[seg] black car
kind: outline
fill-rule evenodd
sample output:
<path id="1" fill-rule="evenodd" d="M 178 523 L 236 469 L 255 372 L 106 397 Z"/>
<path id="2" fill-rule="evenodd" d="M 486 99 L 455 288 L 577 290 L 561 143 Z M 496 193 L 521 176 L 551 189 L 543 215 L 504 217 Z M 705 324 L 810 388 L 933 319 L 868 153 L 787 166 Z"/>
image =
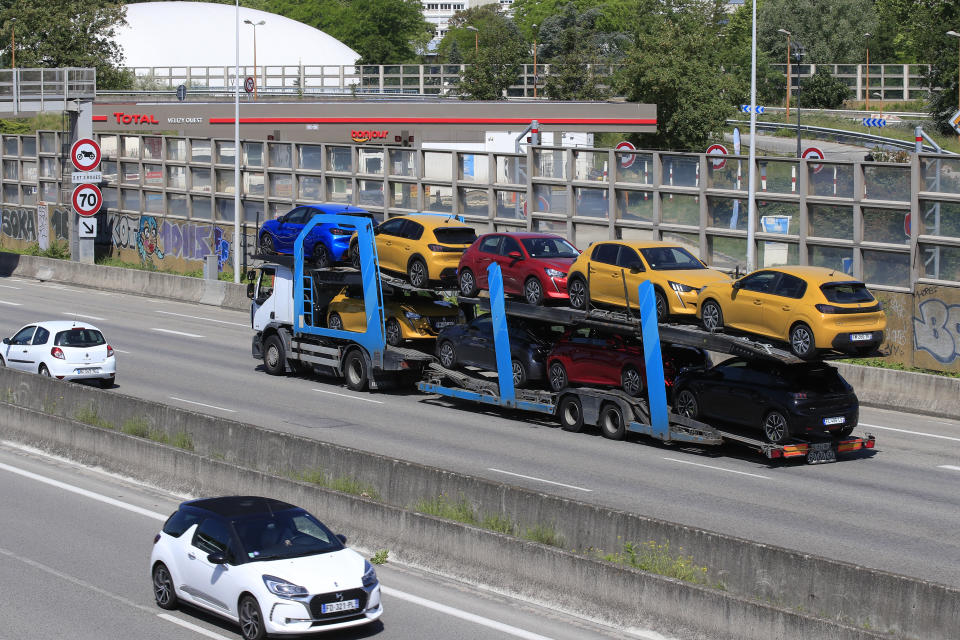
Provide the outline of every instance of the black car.
<path id="1" fill-rule="evenodd" d="M 788 364 L 770 361 L 753 361 L 734 357 L 707 369 L 689 369 L 680 373 L 674 384 L 674 410 L 679 414 L 698 419 L 714 419 L 761 430 L 768 441 L 782 445 L 793 437 L 811 433 L 827 433 L 836 438 L 848 437 L 858 422 L 859 402 L 852 388 L 833 367 L 820 362 L 809 362 Z"/>
<path id="2" fill-rule="evenodd" d="M 437 339 L 437 355 L 443 368 L 452 368 L 458 365 L 467 365 L 490 371 L 497 371 L 492 315 L 481 315 L 468 323 L 450 326 L 441 330 Z M 514 383 L 516 387 L 524 386 L 525 382 L 544 379 L 546 357 L 552 347 L 549 341 L 521 323 L 511 321 L 508 331 L 511 353 Z"/>

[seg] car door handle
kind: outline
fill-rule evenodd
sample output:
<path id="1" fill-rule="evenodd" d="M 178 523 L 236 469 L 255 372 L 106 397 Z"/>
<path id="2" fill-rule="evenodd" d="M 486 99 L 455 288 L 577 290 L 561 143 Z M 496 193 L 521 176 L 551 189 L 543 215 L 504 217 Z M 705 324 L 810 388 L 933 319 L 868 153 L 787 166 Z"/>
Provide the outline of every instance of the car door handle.
<path id="1" fill-rule="evenodd" d="M 790 311 L 791 309 L 791 307 L 789 306 L 783 306 L 780 308 L 784 311 Z"/>
<path id="2" fill-rule="evenodd" d="M 196 557 L 192 552 L 188 552 L 187 557 L 192 560 L 195 560 L 196 558 Z"/>
<path id="3" fill-rule="evenodd" d="M 758 300 L 753 300 L 753 304 L 756 305 L 761 305 L 762 303 L 762 301 Z"/>

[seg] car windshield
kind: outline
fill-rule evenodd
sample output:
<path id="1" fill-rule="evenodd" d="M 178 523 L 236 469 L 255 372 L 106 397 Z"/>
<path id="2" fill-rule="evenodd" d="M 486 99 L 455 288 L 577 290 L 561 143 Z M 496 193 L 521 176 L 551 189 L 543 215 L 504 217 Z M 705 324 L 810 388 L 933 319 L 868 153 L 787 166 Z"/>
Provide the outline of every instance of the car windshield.
<path id="1" fill-rule="evenodd" d="M 860 303 L 873 302 L 875 299 L 863 283 L 857 282 L 842 282 L 840 283 L 829 283 L 821 285 L 821 290 L 828 301 L 834 303 Z"/>
<path id="2" fill-rule="evenodd" d="M 74 347 L 85 348 L 103 345 L 106 341 L 100 331 L 86 328 L 71 328 L 69 330 L 58 332 L 55 339 L 55 345 L 63 347 Z"/>
<path id="3" fill-rule="evenodd" d="M 434 234 L 438 242 L 446 244 L 463 244 L 468 245 L 473 243 L 477 237 L 475 232 L 472 228 L 464 227 L 447 227 L 445 228 L 438 228 L 434 230 Z"/>
<path id="4" fill-rule="evenodd" d="M 680 247 L 655 247 L 640 250 L 644 258 L 652 270 L 682 270 L 703 269 L 707 268 L 700 261 L 686 250 Z"/>
<path id="5" fill-rule="evenodd" d="M 260 514 L 235 519 L 232 523 L 240 539 L 246 558 L 252 561 L 269 560 L 289 558 L 333 552 L 345 548 L 339 539 L 321 523 L 304 510 L 290 510 L 271 514 Z"/>
<path id="6" fill-rule="evenodd" d="M 798 391 L 821 393 L 843 393 L 847 391 L 840 374 L 833 367 L 817 364 L 812 365 L 802 365 L 788 368 L 784 374 L 791 389 Z"/>
<path id="7" fill-rule="evenodd" d="M 522 240 L 522 243 L 530 257 L 535 258 L 547 259 L 554 258 L 575 258 L 580 255 L 576 248 L 564 239 L 560 238 L 527 238 Z"/>

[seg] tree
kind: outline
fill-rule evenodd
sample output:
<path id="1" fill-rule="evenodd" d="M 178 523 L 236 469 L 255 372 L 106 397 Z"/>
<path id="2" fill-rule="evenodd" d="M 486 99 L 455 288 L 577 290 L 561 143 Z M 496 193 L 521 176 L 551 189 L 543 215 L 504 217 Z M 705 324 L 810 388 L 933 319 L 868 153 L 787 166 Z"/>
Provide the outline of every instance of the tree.
<path id="1" fill-rule="evenodd" d="M 835 63 L 858 63 L 865 62 L 866 41 L 863 33 L 877 34 L 879 24 L 873 0 L 764 0 L 757 5 L 758 48 L 770 54 L 783 51 L 785 36 L 776 31 L 781 28 L 791 32 L 794 42 L 802 43 L 805 53 L 803 60 L 804 64 Z"/>
<path id="2" fill-rule="evenodd" d="M 751 77 L 752 23 L 752 0 L 748 0 L 734 12 L 726 26 L 721 32 L 723 36 L 717 55 L 724 69 L 735 77 L 739 85 L 740 97 L 736 101 L 742 103 L 749 102 Z M 782 71 L 770 65 L 775 62 L 786 62 L 785 41 L 782 51 L 776 50 L 770 54 L 758 49 L 757 62 L 757 104 L 774 104 L 784 101 L 786 90 L 786 78 Z"/>
<path id="3" fill-rule="evenodd" d="M 125 9 L 123 5 L 103 0 L 53 0 L 46 2 L 32 2 L 24 0 L 9 0 L 0 4 L 0 22 L 6 42 L 10 42 L 12 28 L 16 25 L 16 62 L 18 67 L 91 67 L 96 68 L 98 89 L 126 88 L 132 85 L 133 75 L 122 69 L 123 55 L 121 48 L 114 41 L 117 27 L 125 24 Z M 9 68 L 11 61 L 10 51 L 8 47 L 2 57 L 2 64 Z"/>
<path id="4" fill-rule="evenodd" d="M 803 80 L 800 86 L 800 91 L 796 94 L 798 102 L 803 107 L 812 108 L 837 109 L 843 105 L 844 101 L 850 97 L 850 88 L 840 80 L 834 77 L 825 68 L 819 67 L 811 78 Z"/>
<path id="5" fill-rule="evenodd" d="M 912 34 L 912 41 L 919 52 L 923 52 L 922 60 L 931 65 L 926 79 L 931 90 L 929 98 L 929 110 L 934 119 L 936 130 L 946 135 L 955 134 L 948 122 L 949 116 L 958 109 L 958 81 L 958 38 L 945 35 L 948 28 L 956 31 L 960 30 L 960 3 L 934 0 L 918 0 L 914 5 L 914 12 L 908 28 Z"/>
<path id="6" fill-rule="evenodd" d="M 595 26 L 597 31 L 605 33 L 631 32 L 639 19 L 643 20 L 643 14 L 637 12 L 637 0 L 572 0 L 577 13 L 583 14 L 595 8 L 598 14 Z M 549 18 L 563 13 L 565 5 L 570 4 L 571 0 L 515 0 L 512 5 L 514 20 L 524 33 L 528 34 L 532 40 L 533 31 L 532 24 L 544 25 Z"/>

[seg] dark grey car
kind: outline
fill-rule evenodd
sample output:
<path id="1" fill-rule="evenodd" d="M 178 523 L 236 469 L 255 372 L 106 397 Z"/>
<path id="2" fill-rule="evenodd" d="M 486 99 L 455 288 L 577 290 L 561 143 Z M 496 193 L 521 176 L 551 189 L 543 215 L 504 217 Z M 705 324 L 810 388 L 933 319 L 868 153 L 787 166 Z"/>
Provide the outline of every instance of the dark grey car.
<path id="1" fill-rule="evenodd" d="M 460 365 L 472 366 L 489 371 L 497 371 L 492 316 L 483 314 L 466 324 L 459 324 L 444 328 L 438 335 L 436 353 L 442 366 L 450 368 Z M 550 343 L 519 323 L 514 322 L 509 325 L 509 336 L 514 383 L 518 388 L 528 382 L 543 380 L 545 376 L 545 361 L 551 347 Z"/>

